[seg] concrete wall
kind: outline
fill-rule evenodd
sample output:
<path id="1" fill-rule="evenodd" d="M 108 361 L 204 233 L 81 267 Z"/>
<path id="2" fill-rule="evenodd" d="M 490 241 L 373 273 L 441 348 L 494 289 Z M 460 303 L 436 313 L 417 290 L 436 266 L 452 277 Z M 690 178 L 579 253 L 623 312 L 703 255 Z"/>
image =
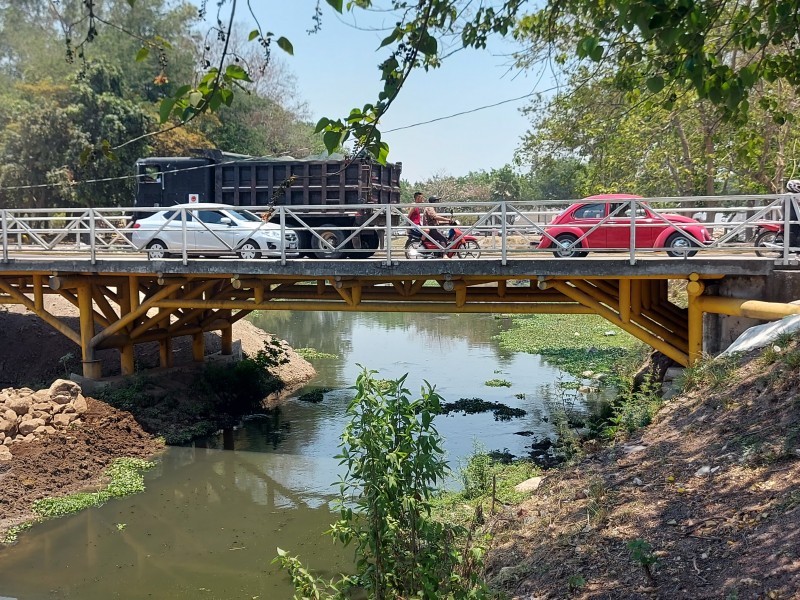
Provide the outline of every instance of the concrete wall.
<path id="1" fill-rule="evenodd" d="M 800 271 L 775 271 L 769 276 L 749 276 L 737 275 L 727 276 L 718 282 L 708 285 L 705 293 L 709 295 L 773 302 L 788 303 L 800 299 Z M 738 336 L 750 327 L 764 323 L 766 321 L 741 317 L 705 313 L 704 319 L 703 352 L 714 355 L 727 348 Z"/>

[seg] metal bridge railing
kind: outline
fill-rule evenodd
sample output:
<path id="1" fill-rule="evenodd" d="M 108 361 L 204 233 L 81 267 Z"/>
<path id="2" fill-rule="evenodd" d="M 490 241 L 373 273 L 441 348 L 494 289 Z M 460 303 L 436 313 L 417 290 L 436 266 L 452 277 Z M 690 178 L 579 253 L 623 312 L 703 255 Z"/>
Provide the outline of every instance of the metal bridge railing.
<path id="1" fill-rule="evenodd" d="M 301 257 L 374 258 L 386 263 L 446 254 L 454 258 L 492 258 L 504 263 L 511 258 L 579 257 L 592 252 L 630 260 L 667 253 L 675 258 L 713 254 L 759 255 L 781 264 L 794 264 L 799 247 L 790 246 L 793 236 L 783 234 L 797 230 L 800 241 L 799 196 L 775 195 L 592 199 L 569 202 L 464 202 L 435 204 L 436 211 L 460 222 L 451 237 L 451 225 L 417 227 L 407 215 L 411 205 L 277 206 L 263 222 L 252 217 L 243 235 L 232 235 L 232 229 L 240 226 L 223 218 L 211 223 L 203 211 L 214 212 L 207 205 L 153 208 L 0 209 L 2 260 L 61 255 L 88 256 L 93 263 L 100 257 L 138 257 L 153 254 L 151 245 L 155 239 L 164 242 L 166 254 L 185 263 L 198 255 L 266 256 L 284 263 Z M 577 202 L 587 207 L 567 223 L 552 223 L 556 216 L 572 210 Z M 409 252 L 411 231 L 418 231 L 420 251 Z M 259 215 L 265 207 L 232 207 Z M 439 230 L 449 241 L 442 245 L 430 231 Z M 147 218 L 156 212 L 164 215 L 156 225 Z M 469 240 L 471 252 L 463 250 Z M 256 240 L 258 253 L 251 251 Z"/>

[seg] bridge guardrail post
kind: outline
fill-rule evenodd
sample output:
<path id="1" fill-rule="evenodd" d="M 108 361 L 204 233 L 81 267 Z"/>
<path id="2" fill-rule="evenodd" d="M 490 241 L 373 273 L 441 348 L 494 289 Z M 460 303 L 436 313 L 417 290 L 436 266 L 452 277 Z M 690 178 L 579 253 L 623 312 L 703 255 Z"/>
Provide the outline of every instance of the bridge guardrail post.
<path id="1" fill-rule="evenodd" d="M 631 220 L 629 242 L 630 247 L 629 250 L 629 265 L 636 265 L 635 250 L 635 227 L 636 223 L 635 219 L 636 215 L 636 200 L 631 197 L 630 204 Z"/>
<path id="2" fill-rule="evenodd" d="M 2 232 L 3 254 L 3 263 L 8 262 L 9 258 L 8 253 L 8 234 L 7 211 L 2 209 Z"/>
<path id="3" fill-rule="evenodd" d="M 791 212 L 790 214 L 791 200 L 791 196 L 786 193 L 783 197 L 782 207 L 783 213 L 783 230 L 782 257 L 779 262 L 783 265 L 789 265 L 790 240 Z"/>
<path id="4" fill-rule="evenodd" d="M 90 243 L 89 241 L 90 249 L 90 261 L 92 265 L 96 264 L 96 235 L 95 211 L 93 208 L 89 208 L 89 223 Z"/>
<path id="5" fill-rule="evenodd" d="M 385 233 L 384 231 L 385 239 L 386 253 L 385 266 L 391 266 L 392 262 L 392 208 L 390 204 L 386 204 L 385 207 Z"/>
<path id="6" fill-rule="evenodd" d="M 187 212 L 186 208 L 181 208 L 181 224 L 182 246 L 182 259 L 183 265 L 188 265 L 188 256 L 187 233 Z"/>
<path id="7" fill-rule="evenodd" d="M 278 207 L 279 213 L 279 219 L 281 235 L 281 265 L 286 265 L 287 260 L 286 253 L 286 224 L 285 213 L 282 207 Z M 299 247 L 299 241 L 298 244 Z"/>
<path id="8" fill-rule="evenodd" d="M 506 202 L 504 199 L 501 203 L 501 264 L 506 266 L 507 262 L 507 209 Z"/>

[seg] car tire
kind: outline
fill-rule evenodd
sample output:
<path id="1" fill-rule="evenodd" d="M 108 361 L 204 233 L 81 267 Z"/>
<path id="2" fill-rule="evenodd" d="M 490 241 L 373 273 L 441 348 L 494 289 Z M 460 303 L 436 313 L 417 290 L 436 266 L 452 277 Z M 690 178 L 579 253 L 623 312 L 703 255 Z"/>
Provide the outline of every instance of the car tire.
<path id="1" fill-rule="evenodd" d="M 783 246 L 783 236 L 782 232 L 767 230 L 762 230 L 756 237 L 754 244 L 756 248 L 755 251 L 758 257 L 777 258 L 781 257 L 783 253 L 781 249 L 772 246 Z"/>
<path id="2" fill-rule="evenodd" d="M 341 259 L 346 257 L 346 253 L 341 250 L 333 251 L 323 244 L 323 239 L 335 248 L 341 245 L 345 238 L 343 231 L 329 229 L 337 226 L 330 224 L 320 226 L 316 233 L 320 237 L 312 236 L 311 243 L 314 250 L 315 257 L 321 259 Z"/>
<path id="3" fill-rule="evenodd" d="M 698 250 L 691 250 L 691 248 L 697 248 L 699 244 L 678 232 L 676 232 L 668 237 L 666 244 L 667 250 L 667 254 L 672 257 L 691 257 L 697 254 Z"/>
<path id="4" fill-rule="evenodd" d="M 240 259 L 251 260 L 260 259 L 262 255 L 258 243 L 252 240 L 247 240 L 237 249 L 237 254 Z"/>
<path id="5" fill-rule="evenodd" d="M 169 258 L 170 254 L 167 250 L 167 245 L 159 239 L 154 239 L 146 245 L 148 260 L 159 260 Z"/>
<path id="6" fill-rule="evenodd" d="M 559 249 L 553 251 L 553 255 L 558 258 L 581 258 L 586 256 L 589 252 L 574 250 L 576 249 L 565 250 L 564 247 L 571 245 L 578 239 L 574 234 L 560 234 L 555 238 Z"/>

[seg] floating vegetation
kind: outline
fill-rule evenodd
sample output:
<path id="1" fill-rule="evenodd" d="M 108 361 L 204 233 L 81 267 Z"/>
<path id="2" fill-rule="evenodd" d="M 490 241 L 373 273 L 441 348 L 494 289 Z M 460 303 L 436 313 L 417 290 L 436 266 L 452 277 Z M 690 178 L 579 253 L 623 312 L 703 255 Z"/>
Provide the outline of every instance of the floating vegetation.
<path id="1" fill-rule="evenodd" d="M 305 348 L 299 348 L 295 349 L 296 353 L 306 360 L 328 360 L 337 359 L 340 357 L 335 354 L 325 353 L 313 348 L 307 347 Z"/>
<path id="2" fill-rule="evenodd" d="M 511 382 L 503 379 L 491 379 L 487 381 L 486 380 L 485 385 L 489 387 L 511 387 Z"/>
<path id="3" fill-rule="evenodd" d="M 80 493 L 60 498 L 44 498 L 33 502 L 33 512 L 40 518 L 47 518 L 58 517 L 77 512 L 87 508 L 99 506 L 111 499 L 117 497 L 121 497 L 144 491 L 144 479 L 140 472 L 154 467 L 155 463 L 141 459 L 129 458 L 116 459 L 106 470 L 105 474 L 111 480 L 108 486 L 101 491 L 88 493 Z"/>
<path id="4" fill-rule="evenodd" d="M 608 322 L 598 315 L 514 315 L 512 327 L 496 336 L 502 348 L 516 352 L 524 352 L 541 355 L 546 361 L 576 377 L 588 369 L 597 372 L 609 373 L 611 380 L 621 364 L 637 362 L 643 346 L 636 338 L 621 330 L 615 335 L 610 335 Z"/>
<path id="5" fill-rule="evenodd" d="M 480 398 L 463 398 L 455 402 L 442 404 L 442 414 L 448 414 L 452 412 L 460 412 L 464 414 L 476 414 L 488 412 L 492 412 L 496 421 L 507 421 L 513 418 L 523 417 L 527 414 L 525 410 L 511 407 L 498 402 L 492 402 L 486 401 Z"/>
<path id="6" fill-rule="evenodd" d="M 516 395 L 515 393 L 515 398 L 522 400 L 523 400 L 526 398 L 526 394 L 524 393 L 517 393 Z"/>
<path id="7" fill-rule="evenodd" d="M 318 403 L 322 401 L 325 393 L 332 391 L 332 388 L 316 388 L 299 396 L 298 398 L 300 401 L 312 403 Z"/>

